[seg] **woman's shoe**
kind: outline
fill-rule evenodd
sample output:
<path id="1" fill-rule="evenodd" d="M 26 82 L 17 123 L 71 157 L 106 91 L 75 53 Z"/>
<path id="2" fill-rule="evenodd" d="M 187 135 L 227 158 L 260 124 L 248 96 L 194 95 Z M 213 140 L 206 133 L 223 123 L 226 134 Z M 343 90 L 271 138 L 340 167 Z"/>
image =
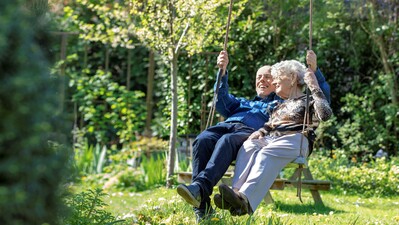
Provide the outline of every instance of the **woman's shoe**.
<path id="1" fill-rule="evenodd" d="M 214 202 L 217 207 L 221 209 L 229 210 L 233 208 L 231 204 L 223 199 L 221 195 L 219 194 L 215 194 L 214 197 Z"/>
<path id="2" fill-rule="evenodd" d="M 219 185 L 219 191 L 224 201 L 228 203 L 233 207 L 230 211 L 232 215 L 239 215 L 252 214 L 252 210 L 245 196 L 239 192 L 236 192 L 228 186 L 224 184 L 220 184 L 222 185 Z"/>

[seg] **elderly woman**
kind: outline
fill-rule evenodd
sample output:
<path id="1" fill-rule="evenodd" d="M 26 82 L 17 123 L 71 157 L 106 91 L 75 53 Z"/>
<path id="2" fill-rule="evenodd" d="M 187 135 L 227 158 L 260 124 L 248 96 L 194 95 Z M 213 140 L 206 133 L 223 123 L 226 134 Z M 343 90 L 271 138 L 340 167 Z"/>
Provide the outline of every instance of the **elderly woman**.
<path id="1" fill-rule="evenodd" d="M 224 209 L 229 209 L 233 215 L 237 215 L 252 214 L 256 209 L 268 191 L 281 170 L 289 163 L 296 159 L 299 155 L 308 156 L 308 151 L 309 141 L 307 135 L 302 134 L 306 104 L 306 96 L 302 91 L 305 84 L 306 83 L 311 92 L 309 107 L 312 116 L 321 121 L 325 121 L 332 115 L 332 111 L 326 98 L 319 86 L 314 73 L 299 62 L 295 60 L 286 60 L 272 66 L 271 72 L 276 90 L 275 93 L 285 100 L 285 101 L 275 108 L 269 121 L 265 123 L 264 127 L 253 133 L 243 145 L 238 153 L 234 175 L 232 189 L 222 183 L 219 187 L 220 194 L 215 194 L 214 200 L 217 207 Z M 307 130 L 311 129 L 311 123 Z"/>

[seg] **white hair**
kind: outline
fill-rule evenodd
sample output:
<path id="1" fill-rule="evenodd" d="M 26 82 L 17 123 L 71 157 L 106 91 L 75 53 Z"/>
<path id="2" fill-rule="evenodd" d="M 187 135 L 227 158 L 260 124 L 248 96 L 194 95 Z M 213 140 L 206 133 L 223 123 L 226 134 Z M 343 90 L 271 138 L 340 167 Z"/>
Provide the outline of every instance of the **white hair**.
<path id="1" fill-rule="evenodd" d="M 274 64 L 271 68 L 271 74 L 273 78 L 274 79 L 280 76 L 284 75 L 293 76 L 293 74 L 297 74 L 297 85 L 301 87 L 303 87 L 305 83 L 304 80 L 304 75 L 306 71 L 306 67 L 303 64 L 296 60 L 287 60 Z"/>

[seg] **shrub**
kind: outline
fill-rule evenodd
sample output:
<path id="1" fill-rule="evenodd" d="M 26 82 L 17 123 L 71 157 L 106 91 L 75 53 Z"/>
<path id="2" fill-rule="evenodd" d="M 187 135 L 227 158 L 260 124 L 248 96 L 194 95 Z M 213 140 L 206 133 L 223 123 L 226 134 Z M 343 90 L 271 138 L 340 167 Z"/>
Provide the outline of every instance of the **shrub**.
<path id="1" fill-rule="evenodd" d="M 63 147 L 62 143 L 64 139 L 63 131 L 57 122 L 61 122 L 63 114 L 58 109 L 55 80 L 50 77 L 48 57 L 51 55 L 45 51 L 51 42 L 48 34 L 44 31 L 45 19 L 42 12 L 28 13 L 29 5 L 22 5 L 26 1 L 4 0 L 0 2 L 0 100 L 0 116 L 1 120 L 0 131 L 0 210 L 1 214 L 0 224 L 57 224 L 57 216 L 62 208 L 61 198 L 59 197 L 61 184 L 66 170 L 67 152 Z M 32 7 L 47 6 L 46 1 L 29 1 Z"/>
<path id="2" fill-rule="evenodd" d="M 361 195 L 366 197 L 373 196 L 394 196 L 399 194 L 399 157 L 389 159 L 381 158 L 374 159 L 367 163 L 359 163 L 355 161 L 355 158 L 349 159 L 343 152 L 336 151 L 332 158 L 328 158 L 323 156 L 312 155 L 312 159 L 309 162 L 313 175 L 318 179 L 324 179 L 331 180 L 333 184 L 333 188 L 339 192 L 346 194 L 352 194 Z"/>

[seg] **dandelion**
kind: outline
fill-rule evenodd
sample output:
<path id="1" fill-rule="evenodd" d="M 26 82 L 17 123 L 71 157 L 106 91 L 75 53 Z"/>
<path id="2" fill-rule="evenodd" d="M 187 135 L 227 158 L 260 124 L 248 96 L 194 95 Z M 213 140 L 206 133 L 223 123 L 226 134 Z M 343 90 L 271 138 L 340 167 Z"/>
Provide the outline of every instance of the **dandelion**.
<path id="1" fill-rule="evenodd" d="M 394 221 L 399 222 L 399 214 L 397 217 L 396 215 L 393 219 Z"/>

